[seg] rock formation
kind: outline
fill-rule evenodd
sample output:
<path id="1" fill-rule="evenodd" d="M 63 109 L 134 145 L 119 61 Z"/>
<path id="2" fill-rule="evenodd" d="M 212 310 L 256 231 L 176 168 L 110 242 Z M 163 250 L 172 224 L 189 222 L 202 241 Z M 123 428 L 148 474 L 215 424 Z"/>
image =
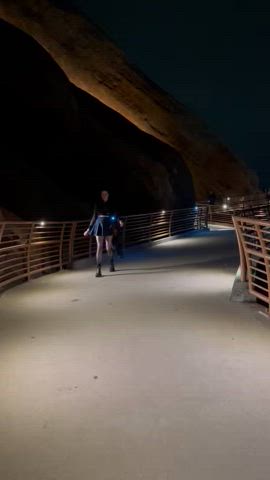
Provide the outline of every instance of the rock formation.
<path id="1" fill-rule="evenodd" d="M 58 8 L 50 0 L 0 0 L 0 17 L 32 37 L 44 49 L 60 68 L 65 74 L 60 82 L 50 79 L 47 71 L 48 86 L 53 84 L 55 89 L 49 101 L 51 111 L 44 105 L 49 100 L 45 96 L 44 104 L 38 107 L 47 113 L 41 152 L 42 167 L 50 167 L 49 157 L 61 177 L 60 170 L 64 174 L 63 159 L 74 161 L 74 155 L 77 159 L 73 178 L 78 182 L 77 168 L 84 172 L 82 158 L 97 166 L 98 159 L 103 158 L 102 169 L 93 170 L 88 182 L 89 191 L 100 175 L 101 170 L 114 173 L 113 179 L 118 188 L 116 172 L 122 177 L 126 175 L 126 191 L 136 190 L 145 196 L 144 203 L 149 202 L 149 208 L 185 206 L 192 203 L 192 188 L 187 168 L 191 173 L 197 199 L 205 198 L 210 190 L 220 195 L 249 193 L 256 185 L 256 180 L 239 160 L 209 132 L 205 125 L 178 102 L 144 76 L 140 71 L 129 65 L 124 55 L 93 23 L 76 13 Z M 100 150 L 100 141 L 105 154 L 111 157 L 110 167 Z M 88 137 L 95 146 L 90 152 L 86 147 Z M 44 145 L 44 136 L 51 137 L 50 148 Z M 98 115 L 91 116 L 90 110 L 100 113 L 98 128 L 96 122 Z M 62 175 L 62 180 L 71 188 L 67 175 Z M 36 136 L 40 136 L 40 130 L 32 125 Z M 51 70 L 56 74 L 55 64 L 51 61 Z M 88 126 L 91 122 L 94 129 L 91 134 Z M 120 140 L 117 146 L 115 138 L 118 134 Z M 40 127 L 42 123 L 42 116 L 38 115 Z M 132 125 L 144 132 L 140 134 Z M 112 110 L 105 109 L 98 101 Z M 124 182 L 118 183 L 121 190 Z M 85 179 L 81 184 L 84 191 Z M 48 122 L 51 128 L 47 134 Z M 56 162 L 61 156 L 62 162 Z M 36 78 L 37 83 L 43 79 Z M 60 131 L 58 135 L 52 132 Z"/>
<path id="2" fill-rule="evenodd" d="M 181 104 L 175 100 L 149 80 L 139 71 L 129 64 L 120 50 L 104 35 L 102 31 L 86 19 L 76 13 L 57 8 L 49 0 L 0 0 L 0 15 L 7 21 L 33 37 L 50 55 L 66 74 L 71 83 L 106 105 L 143 131 L 171 147 L 178 153 L 179 164 L 173 166 L 168 174 L 164 165 L 160 163 L 154 165 L 160 172 L 153 176 L 158 179 L 163 170 L 165 174 L 167 185 L 160 186 L 164 193 L 168 187 L 170 192 L 166 199 L 175 194 L 169 180 L 181 172 L 184 161 L 192 175 L 197 198 L 205 198 L 210 189 L 218 194 L 247 193 L 253 190 L 256 182 L 242 163 L 232 155 L 228 149 L 217 140 L 208 130 L 205 125 L 192 114 Z M 172 159 L 174 150 L 168 150 Z M 172 206 L 172 196 L 168 202 Z M 159 185 L 158 181 L 152 186 Z"/>
<path id="3" fill-rule="evenodd" d="M 191 176 L 179 154 L 169 146 L 142 131 L 90 95 L 71 84 L 64 73 L 47 52 L 27 34 L 3 21 L 1 27 L 2 64 L 1 87 L 1 110 L 3 121 L 1 176 L 3 180 L 0 197 L 0 204 L 25 218 L 84 218 L 88 215 L 97 188 L 109 188 L 119 209 L 123 213 L 135 213 L 167 208 L 193 206 L 194 198 Z"/>

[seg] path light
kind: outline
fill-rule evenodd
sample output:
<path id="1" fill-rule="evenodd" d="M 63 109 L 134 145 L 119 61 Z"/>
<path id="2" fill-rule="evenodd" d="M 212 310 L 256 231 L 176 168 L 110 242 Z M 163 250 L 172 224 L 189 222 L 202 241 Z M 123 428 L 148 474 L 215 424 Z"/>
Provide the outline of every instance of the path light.
<path id="1" fill-rule="evenodd" d="M 228 207 L 228 205 L 227 204 L 223 204 L 223 208 L 225 211 Z"/>
<path id="2" fill-rule="evenodd" d="M 227 201 L 230 201 L 231 198 L 229 197 L 227 197 Z"/>
<path id="3" fill-rule="evenodd" d="M 198 205 L 194 206 L 194 210 L 197 211 L 198 211 L 198 206 L 196 206 Z"/>
<path id="4" fill-rule="evenodd" d="M 45 221 L 40 221 L 40 226 L 45 226 Z"/>
<path id="5" fill-rule="evenodd" d="M 163 209 L 161 213 L 164 214 L 167 212 L 164 210 Z"/>

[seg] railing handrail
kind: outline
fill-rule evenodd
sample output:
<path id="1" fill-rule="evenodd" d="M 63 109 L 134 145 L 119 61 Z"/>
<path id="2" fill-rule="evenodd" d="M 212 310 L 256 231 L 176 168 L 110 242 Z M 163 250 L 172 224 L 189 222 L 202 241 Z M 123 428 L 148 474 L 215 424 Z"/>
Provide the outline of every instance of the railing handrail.
<path id="1" fill-rule="evenodd" d="M 71 220 L 64 221 L 66 220 L 55 221 L 47 220 L 38 220 L 28 221 L 20 220 L 16 221 L 12 220 L 13 221 L 5 220 L 0 220 L 0 225 L 4 224 L 15 225 L 19 224 L 19 225 L 23 224 L 24 225 L 30 225 L 35 224 L 41 226 L 41 222 L 43 222 L 46 224 L 71 224 L 75 222 Z M 76 223 L 79 223 L 87 221 L 84 219 L 82 220 L 77 220 Z"/>
<path id="2" fill-rule="evenodd" d="M 46 224 L 61 224 L 82 223 L 89 222 L 89 218 L 82 218 L 84 219 L 72 220 L 44 220 L 42 219 L 29 221 L 21 220 L 0 220 L 0 225 L 7 223 L 10 224 L 23 224 L 27 225 L 38 224 L 40 225 L 43 221 Z M 163 209 L 147 213 L 133 214 L 124 214 L 119 216 L 122 218 L 126 218 L 139 217 L 153 215 L 160 215 L 160 214 L 164 215 L 173 212 L 180 212 L 191 211 L 196 210 L 197 206 L 199 208 L 206 207 L 208 203 L 202 204 L 197 203 L 193 207 L 189 207 L 178 209 Z"/>
<path id="3" fill-rule="evenodd" d="M 270 221 L 262 220 L 260 220 L 256 218 L 240 216 L 234 216 L 233 219 L 237 222 L 245 223 L 250 222 L 255 225 L 261 225 L 267 227 L 269 227 L 270 225 Z"/>
<path id="4" fill-rule="evenodd" d="M 174 212 L 179 212 L 190 211 L 195 210 L 198 206 L 199 208 L 199 204 L 194 204 L 194 206 L 193 207 L 189 207 L 178 209 L 162 209 L 157 211 L 146 213 L 139 214 L 121 215 L 121 217 L 128 217 L 141 216 L 156 215 Z M 206 204 L 202 206 L 207 206 L 207 204 Z"/>

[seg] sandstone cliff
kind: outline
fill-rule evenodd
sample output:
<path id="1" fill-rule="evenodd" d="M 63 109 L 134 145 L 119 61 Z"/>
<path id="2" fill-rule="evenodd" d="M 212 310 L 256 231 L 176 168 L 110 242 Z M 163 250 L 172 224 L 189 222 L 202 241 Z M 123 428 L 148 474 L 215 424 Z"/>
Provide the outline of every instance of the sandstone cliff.
<path id="1" fill-rule="evenodd" d="M 0 16 L 29 34 L 42 45 L 66 74 L 71 82 L 120 114 L 142 130 L 174 148 L 181 156 L 191 172 L 197 198 L 205 198 L 209 190 L 214 190 L 217 194 L 246 193 L 254 188 L 254 178 L 242 164 L 210 133 L 202 122 L 196 118 L 181 104 L 172 98 L 128 63 L 121 51 L 95 26 L 80 15 L 59 9 L 46 0 L 0 0 Z"/>
<path id="2" fill-rule="evenodd" d="M 1 48 L 2 74 L 0 78 L 1 111 L 2 117 L 1 165 L 0 170 L 2 182 L 0 196 L 0 205 L 12 210 L 24 218 L 84 218 L 88 216 L 98 188 L 109 188 L 121 213 L 136 213 L 166 208 L 179 208 L 193 205 L 194 199 L 191 175 L 181 157 L 174 149 L 140 130 L 117 113 L 71 83 L 49 54 L 31 37 L 2 20 L 1 25 Z"/>

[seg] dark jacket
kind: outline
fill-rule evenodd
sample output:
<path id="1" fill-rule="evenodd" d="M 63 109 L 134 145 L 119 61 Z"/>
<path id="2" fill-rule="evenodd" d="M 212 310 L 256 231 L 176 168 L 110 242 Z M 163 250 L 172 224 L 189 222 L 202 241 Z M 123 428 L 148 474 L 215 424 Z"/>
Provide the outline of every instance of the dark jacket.
<path id="1" fill-rule="evenodd" d="M 99 200 L 97 200 L 94 206 L 93 214 L 91 219 L 90 222 L 90 227 L 94 224 L 96 220 L 99 215 L 103 215 L 116 216 L 115 210 L 109 199 L 107 202 L 105 202 L 101 199 Z"/>

